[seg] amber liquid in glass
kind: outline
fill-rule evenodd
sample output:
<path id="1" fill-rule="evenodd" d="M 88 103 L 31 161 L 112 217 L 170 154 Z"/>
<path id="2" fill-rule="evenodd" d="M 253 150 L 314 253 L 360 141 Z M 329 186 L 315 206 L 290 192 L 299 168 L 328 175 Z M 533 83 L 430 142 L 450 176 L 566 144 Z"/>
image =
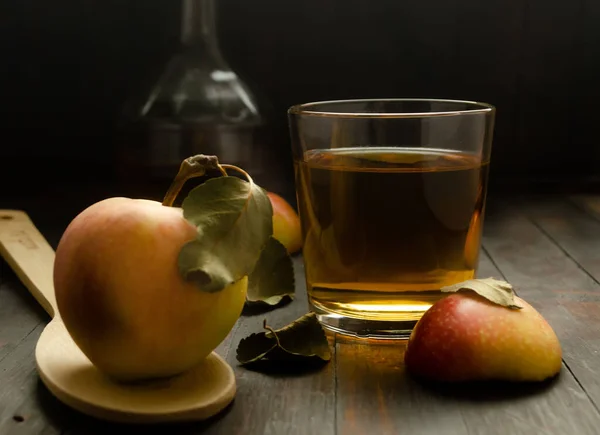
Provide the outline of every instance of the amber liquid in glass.
<path id="1" fill-rule="evenodd" d="M 441 287 L 473 278 L 478 260 L 488 169 L 488 164 L 474 155 L 452 151 L 421 148 L 342 148 L 327 150 L 312 150 L 306 153 L 303 161 L 295 161 L 296 180 L 304 241 L 304 255 L 309 301 L 315 311 L 370 321 L 399 322 L 410 329 L 428 308 L 442 297 Z"/>

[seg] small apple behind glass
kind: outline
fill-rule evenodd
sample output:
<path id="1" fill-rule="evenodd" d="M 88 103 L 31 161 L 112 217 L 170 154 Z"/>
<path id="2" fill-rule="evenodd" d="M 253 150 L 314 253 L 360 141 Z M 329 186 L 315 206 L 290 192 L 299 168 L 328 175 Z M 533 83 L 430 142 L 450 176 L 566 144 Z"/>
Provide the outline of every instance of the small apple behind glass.
<path id="1" fill-rule="evenodd" d="M 464 381 L 543 381 L 560 373 L 562 353 L 559 341 L 554 331 L 544 318 L 528 303 L 514 294 L 512 286 L 505 282 L 490 278 L 471 280 L 441 289 L 451 294 L 436 303 L 424 314 L 415 327 L 409 339 L 405 356 L 405 363 L 408 371 L 415 376 L 432 381 L 459 382 Z"/>
<path id="2" fill-rule="evenodd" d="M 286 200 L 277 194 L 272 192 L 267 193 L 273 208 L 273 237 L 283 244 L 286 248 L 289 254 L 293 254 L 299 251 L 302 247 L 301 225 L 298 214 Z"/>

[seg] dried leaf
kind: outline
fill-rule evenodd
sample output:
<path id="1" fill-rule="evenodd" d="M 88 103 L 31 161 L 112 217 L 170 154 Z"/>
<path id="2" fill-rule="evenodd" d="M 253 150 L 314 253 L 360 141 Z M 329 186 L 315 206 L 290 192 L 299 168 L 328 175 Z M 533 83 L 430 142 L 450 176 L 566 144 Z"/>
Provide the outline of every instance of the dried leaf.
<path id="1" fill-rule="evenodd" d="M 331 354 L 325 333 L 314 313 L 309 313 L 282 328 L 275 330 L 266 325 L 266 319 L 263 325 L 265 332 L 255 333 L 241 340 L 237 349 L 237 360 L 242 364 L 256 363 L 262 360 L 268 360 L 274 362 L 283 361 L 290 362 L 327 361 L 331 360 Z"/>
<path id="2" fill-rule="evenodd" d="M 209 292 L 219 291 L 252 272 L 263 248 L 272 234 L 272 208 L 271 203 L 265 191 L 257 185 L 232 176 L 211 179 L 193 189 L 184 200 L 182 206 L 185 218 L 197 227 L 198 233 L 196 239 L 184 245 L 179 254 L 178 263 L 180 272 L 186 280 L 195 282 L 201 290 Z"/>
<path id="3" fill-rule="evenodd" d="M 258 261 L 249 277 L 247 297 L 248 304 L 265 304 L 273 306 L 277 305 L 284 300 L 289 300 L 293 299 L 295 288 L 294 272 L 291 258 L 283 244 L 271 237 L 264 248 Z"/>
<path id="4" fill-rule="evenodd" d="M 453 285 L 441 288 L 441 292 L 451 293 L 463 290 L 471 290 L 490 301 L 499 305 L 514 309 L 524 308 L 518 304 L 515 299 L 515 294 L 512 285 L 507 282 L 490 278 L 486 278 L 484 279 L 475 279 L 469 280 Z"/>

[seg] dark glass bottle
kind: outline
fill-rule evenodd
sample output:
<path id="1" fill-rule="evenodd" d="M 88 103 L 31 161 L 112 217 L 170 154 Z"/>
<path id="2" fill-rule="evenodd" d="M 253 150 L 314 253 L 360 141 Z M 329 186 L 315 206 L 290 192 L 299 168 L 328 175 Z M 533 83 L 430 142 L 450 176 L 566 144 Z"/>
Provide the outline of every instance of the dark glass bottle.
<path id="1" fill-rule="evenodd" d="M 270 129 L 271 117 L 264 104 L 260 105 L 252 91 L 228 65 L 219 47 L 216 27 L 215 0 L 183 0 L 181 34 L 181 50 L 172 57 L 160 78 L 146 95 L 131 102 L 127 106 L 121 138 L 117 153 L 120 179 L 156 186 L 161 191 L 166 188 L 176 173 L 182 160 L 197 153 L 218 155 L 221 162 L 240 166 L 252 175 L 256 182 L 271 190 L 279 190 L 282 162 L 277 160 L 281 153 L 274 152 Z"/>

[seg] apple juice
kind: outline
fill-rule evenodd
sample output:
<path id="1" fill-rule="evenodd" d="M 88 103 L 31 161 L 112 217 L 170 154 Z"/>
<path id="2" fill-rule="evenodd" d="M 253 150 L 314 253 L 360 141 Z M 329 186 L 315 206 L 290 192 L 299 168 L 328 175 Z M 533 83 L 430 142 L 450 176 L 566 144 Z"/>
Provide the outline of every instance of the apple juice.
<path id="1" fill-rule="evenodd" d="M 304 244 L 304 257 L 309 301 L 314 311 L 364 320 L 398 321 L 413 325 L 431 305 L 442 297 L 441 287 L 473 278 L 476 271 L 480 242 L 488 172 L 488 164 L 475 155 L 453 151 L 423 148 L 365 147 L 307 151 L 303 160 L 295 162 L 296 181 Z"/>

